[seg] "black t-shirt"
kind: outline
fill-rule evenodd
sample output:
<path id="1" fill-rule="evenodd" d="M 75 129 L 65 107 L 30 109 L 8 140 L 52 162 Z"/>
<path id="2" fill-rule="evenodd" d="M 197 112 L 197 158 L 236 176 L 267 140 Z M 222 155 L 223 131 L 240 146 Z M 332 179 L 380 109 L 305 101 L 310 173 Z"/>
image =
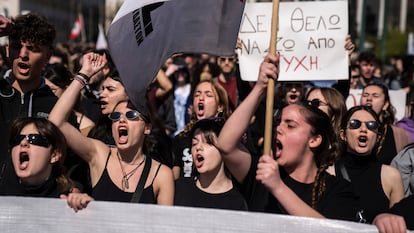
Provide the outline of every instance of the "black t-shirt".
<path id="1" fill-rule="evenodd" d="M 212 208 L 220 209 L 237 210 L 247 210 L 247 206 L 245 201 L 243 197 L 237 189 L 233 187 L 232 189 L 226 192 L 217 194 L 213 194 L 205 192 L 201 190 L 197 187 L 194 178 L 179 178 L 175 183 L 174 205 L 181 206 L 193 207 Z"/>
<path id="2" fill-rule="evenodd" d="M 326 188 L 324 193 L 317 204 L 317 211 L 327 218 L 353 221 L 357 221 L 357 213 L 361 210 L 358 196 L 354 192 L 350 183 L 345 180 L 326 173 Z M 255 178 L 258 160 L 257 158 L 253 158 L 251 167 L 247 175 L 243 184 L 241 184 L 242 192 L 248 203 L 249 210 L 256 211 L 283 214 L 287 214 L 286 210 L 285 210 L 275 197 L 270 194 L 263 184 L 259 183 Z M 306 184 L 298 182 L 285 173 L 280 166 L 282 181 L 306 203 L 311 207 L 312 188 L 313 184 Z"/>
<path id="3" fill-rule="evenodd" d="M 191 151 L 191 141 L 192 139 L 190 135 L 187 135 L 183 136 L 177 135 L 174 139 L 173 141 L 174 159 L 173 165 L 176 166 L 180 167 L 180 177 L 194 177 L 194 173 L 192 156 Z"/>

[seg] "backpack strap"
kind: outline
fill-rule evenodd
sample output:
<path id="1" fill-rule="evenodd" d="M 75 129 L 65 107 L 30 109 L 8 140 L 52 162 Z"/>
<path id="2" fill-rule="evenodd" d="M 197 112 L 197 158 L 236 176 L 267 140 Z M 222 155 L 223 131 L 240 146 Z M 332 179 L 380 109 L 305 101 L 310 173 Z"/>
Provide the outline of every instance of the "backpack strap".
<path id="1" fill-rule="evenodd" d="M 138 203 L 140 200 L 144 187 L 145 184 L 149 174 L 149 172 L 151 168 L 152 159 L 147 157 L 145 157 L 145 164 L 139 182 L 133 195 L 130 202 Z"/>

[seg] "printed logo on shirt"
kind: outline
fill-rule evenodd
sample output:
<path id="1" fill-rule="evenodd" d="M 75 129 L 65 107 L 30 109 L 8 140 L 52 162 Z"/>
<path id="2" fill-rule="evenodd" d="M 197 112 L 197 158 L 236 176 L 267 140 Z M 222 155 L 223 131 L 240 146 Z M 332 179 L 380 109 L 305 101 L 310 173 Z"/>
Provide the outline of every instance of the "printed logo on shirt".
<path id="1" fill-rule="evenodd" d="M 183 151 L 183 158 L 182 156 L 183 164 L 183 176 L 186 177 L 191 177 L 192 171 L 192 166 L 193 162 L 192 157 L 190 150 L 190 148 L 185 148 Z"/>
<path id="2" fill-rule="evenodd" d="M 43 112 L 37 112 L 36 115 L 36 117 L 41 118 L 46 118 L 47 119 L 49 115 L 49 113 Z"/>

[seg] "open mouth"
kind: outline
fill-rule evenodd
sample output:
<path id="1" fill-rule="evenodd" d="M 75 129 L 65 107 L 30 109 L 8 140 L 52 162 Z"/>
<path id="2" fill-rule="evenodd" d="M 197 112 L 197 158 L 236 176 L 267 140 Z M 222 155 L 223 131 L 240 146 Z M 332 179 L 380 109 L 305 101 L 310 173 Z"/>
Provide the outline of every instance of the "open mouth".
<path id="1" fill-rule="evenodd" d="M 27 152 L 22 152 L 20 153 L 19 162 L 20 162 L 19 167 L 20 170 L 23 170 L 27 168 L 29 163 L 29 156 Z"/>
<path id="2" fill-rule="evenodd" d="M 198 106 L 197 115 L 201 115 L 200 116 L 204 114 L 204 104 L 203 103 L 199 103 Z"/>
<path id="3" fill-rule="evenodd" d="M 367 141 L 367 137 L 365 136 L 360 136 L 359 138 L 358 136 L 358 141 L 362 143 L 366 143 Z"/>
<path id="4" fill-rule="evenodd" d="M 276 140 L 275 143 L 275 149 L 278 150 L 282 150 L 283 148 L 283 146 L 279 140 Z"/>
<path id="5" fill-rule="evenodd" d="M 22 152 L 20 155 L 20 163 L 28 162 L 29 160 L 29 154 L 28 156 L 27 152 Z"/>
<path id="6" fill-rule="evenodd" d="M 202 111 L 204 110 L 204 104 L 202 103 L 201 102 L 198 106 L 199 110 Z"/>
<path id="7" fill-rule="evenodd" d="M 288 97 L 293 100 L 294 100 L 299 96 L 295 94 L 291 95 Z"/>
<path id="8" fill-rule="evenodd" d="M 30 67 L 29 65 L 25 63 L 19 62 L 18 64 L 19 72 L 21 73 L 25 73 L 29 72 Z"/>
<path id="9" fill-rule="evenodd" d="M 122 127 L 118 129 L 118 142 L 121 144 L 126 143 L 128 140 L 128 130 L 124 127 Z"/>
<path id="10" fill-rule="evenodd" d="M 204 157 L 200 155 L 197 155 L 197 161 L 200 162 L 204 161 Z"/>

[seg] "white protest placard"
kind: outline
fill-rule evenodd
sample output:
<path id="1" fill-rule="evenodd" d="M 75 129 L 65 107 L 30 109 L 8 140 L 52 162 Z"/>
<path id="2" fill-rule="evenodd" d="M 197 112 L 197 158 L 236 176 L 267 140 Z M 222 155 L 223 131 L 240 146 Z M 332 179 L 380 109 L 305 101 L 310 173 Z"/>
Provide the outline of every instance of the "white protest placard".
<path id="1" fill-rule="evenodd" d="M 406 108 L 406 92 L 402 90 L 389 90 L 390 100 L 391 103 L 394 107 L 396 111 L 395 116 L 396 120 L 400 120 L 405 116 Z M 350 92 L 348 97 L 346 100 L 346 105 L 348 109 L 354 106 L 360 105 L 360 101 L 362 93 L 362 89 L 350 89 Z"/>
<path id="2" fill-rule="evenodd" d="M 281 53 L 279 81 L 328 80 L 348 79 L 348 56 L 344 47 L 346 35 L 348 34 L 348 6 L 347 1 L 281 2 L 279 6 L 279 24 L 277 40 L 277 51 Z M 242 18 L 239 35 L 242 45 L 238 52 L 241 76 L 243 80 L 256 82 L 260 65 L 264 57 L 268 52 L 270 38 L 272 11 L 272 3 L 247 3 Z"/>

